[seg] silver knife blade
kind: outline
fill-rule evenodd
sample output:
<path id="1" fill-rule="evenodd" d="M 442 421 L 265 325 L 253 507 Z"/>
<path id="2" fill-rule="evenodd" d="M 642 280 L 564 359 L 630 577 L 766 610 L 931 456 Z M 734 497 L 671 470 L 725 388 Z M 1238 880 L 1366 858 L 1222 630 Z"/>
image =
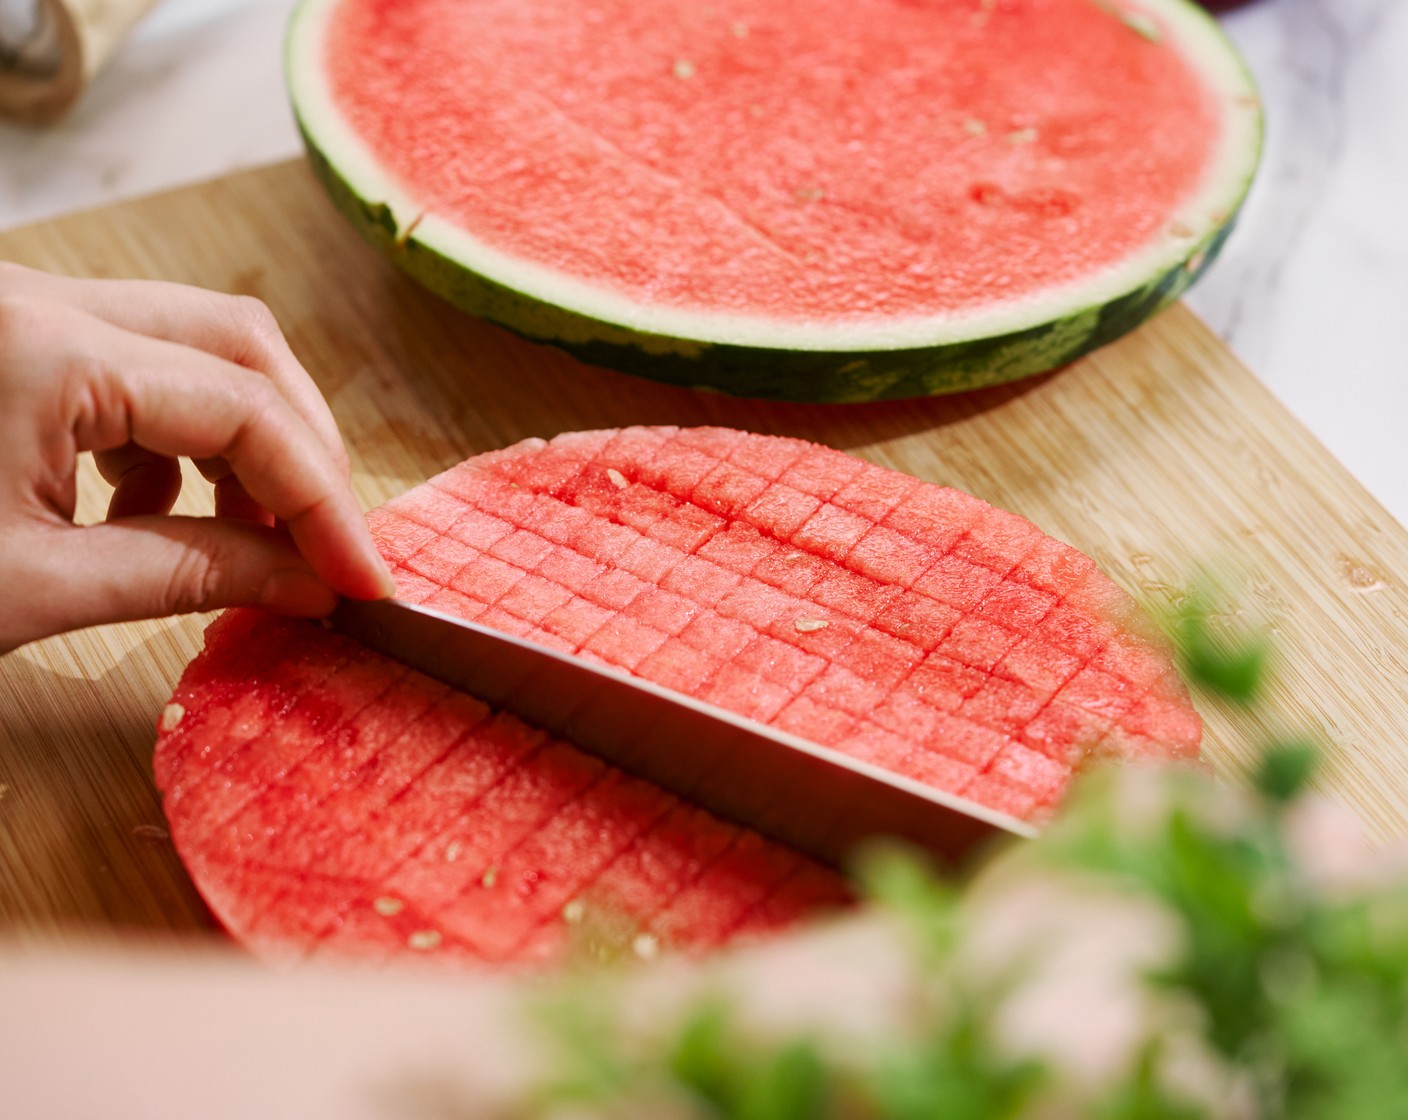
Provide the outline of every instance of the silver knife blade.
<path id="1" fill-rule="evenodd" d="M 394 600 L 366 601 L 343 600 L 328 620 L 332 629 L 446 684 L 511 713 L 724 818 L 756 830 L 844 871 L 857 846 L 871 838 L 890 837 L 921 847 L 942 862 L 953 864 L 980 842 L 1004 833 L 1030 838 L 1036 831 L 1025 822 L 653 683 L 435 610 Z"/>

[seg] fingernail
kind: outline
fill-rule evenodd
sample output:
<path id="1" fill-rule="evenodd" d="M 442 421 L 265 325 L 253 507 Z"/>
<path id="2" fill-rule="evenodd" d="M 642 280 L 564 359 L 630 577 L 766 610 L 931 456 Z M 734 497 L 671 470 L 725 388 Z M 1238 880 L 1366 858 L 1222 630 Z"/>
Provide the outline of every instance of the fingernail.
<path id="1" fill-rule="evenodd" d="M 333 610 L 337 601 L 337 594 L 310 573 L 295 569 L 287 569 L 273 573 L 265 583 L 260 599 L 262 605 L 277 613 L 301 617 L 323 617 Z"/>
<path id="2" fill-rule="evenodd" d="M 385 560 L 376 549 L 371 548 L 367 557 L 367 568 L 374 574 L 375 586 L 368 586 L 367 598 L 382 598 L 394 596 L 396 589 L 396 582 Z"/>

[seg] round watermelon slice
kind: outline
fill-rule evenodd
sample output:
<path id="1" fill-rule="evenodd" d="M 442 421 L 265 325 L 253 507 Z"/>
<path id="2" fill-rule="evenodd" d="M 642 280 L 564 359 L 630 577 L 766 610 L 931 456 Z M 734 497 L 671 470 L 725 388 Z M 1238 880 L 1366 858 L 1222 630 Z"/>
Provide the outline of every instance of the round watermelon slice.
<path id="1" fill-rule="evenodd" d="M 926 395 L 996 383 L 1054 368 L 1126 332 L 1177 296 L 1217 253 L 1251 180 L 1261 146 L 1259 100 L 1237 55 L 1208 15 L 1186 0 L 756 0 L 720 3 L 545 0 L 304 0 L 291 25 L 286 56 L 292 100 L 316 172 L 356 227 L 428 287 L 466 309 L 598 364 L 671 382 L 749 396 L 835 401 Z"/>
<path id="2" fill-rule="evenodd" d="M 720 429 L 630 428 L 537 439 L 469 460 L 371 513 L 372 528 L 406 598 L 617 666 L 1022 818 L 1048 814 L 1086 757 L 1195 758 L 1202 728 L 1168 652 L 1131 601 L 1084 555 L 980 500 L 803 441 Z M 176 844 L 212 909 L 237 936 L 265 954 L 426 955 L 458 962 L 523 963 L 560 959 L 582 926 L 607 927 L 646 956 L 667 945 L 698 951 L 784 926 L 847 898 L 840 879 L 812 863 L 312 624 L 235 611 L 216 621 L 163 716 L 154 765 Z"/>

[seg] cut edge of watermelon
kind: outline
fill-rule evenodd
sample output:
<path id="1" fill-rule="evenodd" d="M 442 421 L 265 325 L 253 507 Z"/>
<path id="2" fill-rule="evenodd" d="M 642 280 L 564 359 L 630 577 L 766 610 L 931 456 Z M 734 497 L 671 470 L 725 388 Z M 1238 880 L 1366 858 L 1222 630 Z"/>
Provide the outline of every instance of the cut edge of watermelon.
<path id="1" fill-rule="evenodd" d="M 688 388 L 754 398 L 837 403 L 909 398 L 965 391 L 1006 383 L 1062 367 L 1133 330 L 1177 299 L 1215 260 L 1234 225 L 1261 159 L 1263 120 L 1259 95 L 1242 58 L 1211 16 L 1188 0 L 1145 0 L 1165 20 L 1223 109 L 1224 135 L 1211 172 L 1182 214 L 1170 218 L 1164 229 L 1179 229 L 1102 274 L 977 314 L 867 323 L 809 323 L 641 306 L 606 289 L 502 254 L 420 207 L 392 181 L 338 112 L 321 77 L 324 30 L 338 0 L 300 0 L 285 41 L 285 64 L 295 118 L 313 171 L 336 206 L 364 238 L 421 285 L 460 309 L 538 342 L 559 347 L 586 363 Z"/>
<path id="2" fill-rule="evenodd" d="M 451 222 L 430 213 L 389 176 L 339 112 L 323 79 L 325 31 L 338 0 L 302 0 L 291 20 L 285 47 L 287 79 L 299 127 L 321 173 L 341 180 L 342 192 L 385 227 L 391 245 L 405 250 L 416 244 L 452 268 L 467 270 L 493 286 L 533 302 L 539 322 L 522 324 L 526 332 L 567 342 L 618 341 L 621 334 L 648 337 L 637 344 L 649 350 L 692 354 L 711 344 L 775 350 L 854 352 L 925 349 L 1008 335 L 1069 320 L 1090 320 L 1103 306 L 1154 285 L 1167 289 L 1169 272 L 1196 273 L 1240 208 L 1260 160 L 1262 120 L 1259 96 L 1242 58 L 1213 19 L 1187 0 L 1145 0 L 1145 6 L 1159 15 L 1220 104 L 1225 132 L 1201 189 L 1164 223 L 1167 232 L 1144 249 L 1101 274 L 991 307 L 977 314 L 937 314 L 866 321 L 798 321 L 640 304 L 601 286 L 515 257 L 488 245 Z M 445 277 L 418 276 L 441 295 L 456 296 Z"/>

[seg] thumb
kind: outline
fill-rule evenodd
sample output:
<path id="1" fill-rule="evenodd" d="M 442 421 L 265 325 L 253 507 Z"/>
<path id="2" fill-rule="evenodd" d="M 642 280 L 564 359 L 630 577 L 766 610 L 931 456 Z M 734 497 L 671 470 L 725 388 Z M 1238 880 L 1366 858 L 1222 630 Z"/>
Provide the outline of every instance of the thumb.
<path id="1" fill-rule="evenodd" d="M 311 572 L 305 560 L 282 532 L 256 524 L 224 519 L 140 515 L 90 526 L 38 526 L 25 532 L 10 530 L 0 542 L 0 569 L 13 574 L 0 589 L 0 652 L 48 635 L 87 626 L 244 605 L 261 605 L 283 614 L 316 618 L 331 612 L 338 596 Z"/>

